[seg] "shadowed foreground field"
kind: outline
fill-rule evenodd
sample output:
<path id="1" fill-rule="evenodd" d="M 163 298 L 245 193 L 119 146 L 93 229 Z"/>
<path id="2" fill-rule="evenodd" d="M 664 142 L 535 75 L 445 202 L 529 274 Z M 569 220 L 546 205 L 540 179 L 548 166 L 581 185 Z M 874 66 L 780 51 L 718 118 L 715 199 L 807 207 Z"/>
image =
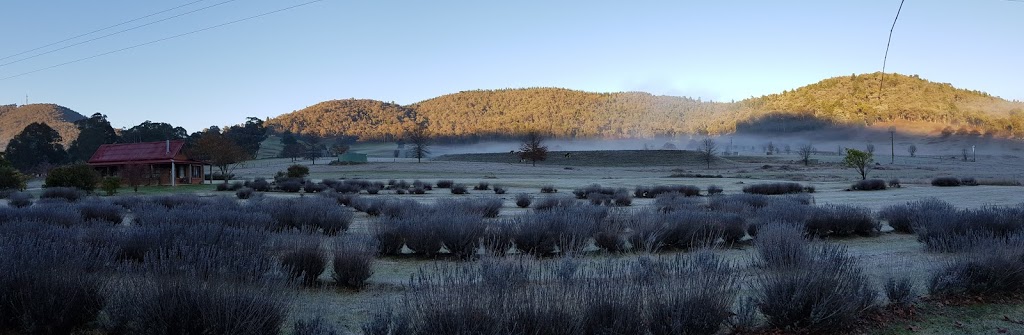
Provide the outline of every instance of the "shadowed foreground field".
<path id="1" fill-rule="evenodd" d="M 846 191 L 857 176 L 825 157 L 809 168 L 789 157 L 740 156 L 704 169 L 703 163 L 680 151 L 576 152 L 533 168 L 526 163 L 500 161 L 505 154 L 459 155 L 421 163 L 406 160 L 345 166 L 311 165 L 306 179 L 272 179 L 293 162 L 276 159 L 251 161 L 235 171 L 239 179 L 214 192 L 211 186 L 172 189 L 147 196 L 89 197 L 68 201 L 52 195 L 14 196 L 0 204 L 0 245 L 5 249 L 0 268 L 14 275 L 0 278 L 0 303 L 0 312 L 26 316 L 17 320 L 0 322 L 0 332 L 58 333 L 69 328 L 77 332 L 146 333 L 145 325 L 182 325 L 181 333 L 329 334 L 329 328 L 348 333 L 646 333 L 860 333 L 897 334 L 1024 333 L 1024 306 L 1017 298 L 1024 290 L 1024 207 L 1020 207 L 1022 187 L 997 185 L 937 187 L 928 182 L 935 176 L 979 177 L 1014 186 L 1016 161 L 996 159 L 967 163 L 906 159 L 892 165 L 880 165 L 871 176 L 902 179 L 902 187 L 876 191 Z M 764 195 L 744 193 L 750 185 L 799 180 L 794 194 Z M 83 313 L 48 313 L 51 294 L 74 297 L 94 297 L 60 303 Z M 34 324 L 65 325 L 51 330 L 34 330 Z M 55 277 L 51 265 L 66 269 Z M 70 283 L 58 278 L 85 278 Z"/>

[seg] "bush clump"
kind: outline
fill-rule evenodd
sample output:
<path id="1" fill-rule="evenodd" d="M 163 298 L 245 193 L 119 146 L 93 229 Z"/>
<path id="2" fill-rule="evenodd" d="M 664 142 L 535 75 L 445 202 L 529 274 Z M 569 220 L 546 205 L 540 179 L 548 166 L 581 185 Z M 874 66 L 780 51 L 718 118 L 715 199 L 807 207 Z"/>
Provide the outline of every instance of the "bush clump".
<path id="1" fill-rule="evenodd" d="M 700 196 L 700 188 L 692 185 L 682 185 L 666 186 L 660 185 L 651 187 L 641 186 L 636 187 L 634 191 L 634 196 L 637 198 L 656 198 L 660 195 L 670 193 L 677 193 L 687 197 L 692 196 Z"/>
<path id="2" fill-rule="evenodd" d="M 500 194 L 505 194 L 507 191 L 505 187 L 500 185 L 494 185 L 493 188 L 494 193 L 497 194 L 502 195 Z"/>
<path id="3" fill-rule="evenodd" d="M 67 187 L 80 189 L 86 192 L 91 193 L 101 181 L 101 177 L 97 171 L 87 164 L 74 164 L 51 169 L 47 174 L 45 183 L 47 187 Z"/>
<path id="4" fill-rule="evenodd" d="M 332 277 L 337 285 L 352 289 L 361 289 L 366 286 L 366 281 L 373 275 L 373 264 L 375 260 L 375 253 L 377 249 L 373 239 L 365 236 L 361 237 L 355 236 L 347 236 L 336 242 L 334 249 L 332 263 L 333 267 Z"/>
<path id="5" fill-rule="evenodd" d="M 24 190 L 26 187 L 27 177 L 14 168 L 0 163 L 0 190 Z"/>
<path id="6" fill-rule="evenodd" d="M 777 182 L 775 183 L 763 183 L 744 186 L 742 190 L 745 193 L 767 195 L 773 195 L 786 194 L 801 193 L 805 192 L 809 193 L 813 193 L 813 187 L 806 187 L 798 183 L 788 182 Z"/>
<path id="7" fill-rule="evenodd" d="M 864 208 L 845 205 L 825 205 L 813 209 L 809 214 L 805 222 L 805 228 L 807 236 L 824 237 L 847 237 L 855 235 L 864 236 L 874 236 L 879 232 L 881 227 L 879 222 L 874 218 L 870 210 Z"/>
<path id="8" fill-rule="evenodd" d="M 104 177 L 101 182 L 101 188 L 107 196 L 112 196 L 116 194 L 118 189 L 121 187 L 121 179 L 117 177 Z"/>
<path id="9" fill-rule="evenodd" d="M 468 194 L 467 186 L 462 184 L 455 184 L 450 187 L 450 191 L 452 194 L 461 195 Z"/>
<path id="10" fill-rule="evenodd" d="M 931 185 L 935 186 L 944 187 L 948 187 L 961 186 L 961 180 L 957 178 L 953 177 L 938 177 L 931 180 Z"/>
<path id="11" fill-rule="evenodd" d="M 851 186 L 852 190 L 862 191 L 885 190 L 887 189 L 887 185 L 885 181 L 880 179 L 870 179 L 868 180 L 862 180 L 855 183 Z"/>
<path id="12" fill-rule="evenodd" d="M 288 179 L 290 180 L 285 180 L 278 183 L 278 189 L 285 192 L 294 193 L 298 192 L 303 188 L 303 184 L 300 180 L 294 179 Z"/>
<path id="13" fill-rule="evenodd" d="M 895 178 L 888 180 L 888 186 L 891 188 L 901 188 L 901 183 L 899 179 Z"/>
<path id="14" fill-rule="evenodd" d="M 801 227 L 795 225 L 783 223 L 772 223 L 759 228 L 757 236 L 754 242 L 759 258 L 759 264 L 765 268 L 782 270 L 796 268 L 808 264 L 811 259 L 811 252 L 809 243 L 803 236 L 803 231 Z"/>
<path id="15" fill-rule="evenodd" d="M 707 187 L 707 193 L 709 196 L 712 195 L 717 195 L 722 193 L 723 189 L 720 187 L 716 185 L 711 185 Z"/>
<path id="16" fill-rule="evenodd" d="M 949 213 L 957 211 L 951 204 L 932 198 L 902 204 L 890 205 L 879 210 L 878 215 L 879 218 L 888 222 L 895 232 L 911 234 L 915 232 L 915 227 L 924 224 L 923 220 L 936 214 L 940 216 Z"/>
<path id="17" fill-rule="evenodd" d="M 326 261 L 324 251 L 316 244 L 320 241 L 316 240 L 305 243 L 285 253 L 281 258 L 281 263 L 284 268 L 288 269 L 293 279 L 298 279 L 305 286 L 313 286 L 324 271 L 326 267 Z"/>
<path id="18" fill-rule="evenodd" d="M 309 175 L 309 167 L 299 164 L 295 164 L 288 167 L 285 174 L 288 178 L 292 178 L 299 179 L 304 178 Z"/>
<path id="19" fill-rule="evenodd" d="M 17 208 L 22 208 L 27 207 L 32 205 L 32 201 L 33 197 L 30 193 L 26 192 L 13 192 L 7 197 L 9 206 Z"/>
<path id="20" fill-rule="evenodd" d="M 978 181 L 975 178 L 971 177 L 964 177 L 966 178 L 961 178 L 960 183 L 961 181 L 961 185 L 968 186 L 978 186 L 980 185 Z"/>
<path id="21" fill-rule="evenodd" d="M 77 201 L 83 197 L 84 195 L 82 191 L 76 188 L 72 187 L 46 187 L 40 195 L 40 199 L 60 199 L 64 200 L 68 202 L 73 202 Z"/>
<path id="22" fill-rule="evenodd" d="M 474 189 L 472 190 L 490 190 L 490 184 L 487 182 L 480 182 L 472 188 Z"/>
<path id="23" fill-rule="evenodd" d="M 931 295 L 946 298 L 968 299 L 975 298 L 987 299 L 1017 296 L 1024 292 L 1024 253 L 1021 249 L 1022 243 L 994 243 L 967 254 L 937 270 L 931 277 L 928 290 Z"/>
<path id="24" fill-rule="evenodd" d="M 253 189 L 246 187 L 244 187 L 238 190 L 237 190 L 235 194 L 238 199 L 247 199 L 251 198 L 254 193 Z"/>
<path id="25" fill-rule="evenodd" d="M 250 182 L 246 182 L 244 186 L 249 187 L 256 191 L 261 192 L 266 192 L 270 190 L 271 185 L 266 179 L 260 178 L 256 178 Z"/>
<path id="26" fill-rule="evenodd" d="M 528 208 L 531 204 L 533 200 L 533 196 L 529 194 L 525 193 L 521 193 L 516 195 L 515 200 L 516 205 L 521 208 Z"/>
<path id="27" fill-rule="evenodd" d="M 446 188 L 450 188 L 455 184 L 453 180 L 439 180 L 436 184 L 437 188 L 445 189 Z"/>
<path id="28" fill-rule="evenodd" d="M 757 279 L 755 285 L 755 303 L 770 327 L 790 331 L 800 331 L 808 333 L 832 333 L 849 329 L 863 315 L 875 307 L 878 293 L 873 287 L 871 281 L 855 258 L 849 255 L 844 247 L 829 245 L 814 248 L 809 260 L 789 271 L 777 271 L 766 274 Z"/>
<path id="29" fill-rule="evenodd" d="M 545 185 L 540 188 L 541 193 L 557 193 L 558 190 L 552 185 Z"/>

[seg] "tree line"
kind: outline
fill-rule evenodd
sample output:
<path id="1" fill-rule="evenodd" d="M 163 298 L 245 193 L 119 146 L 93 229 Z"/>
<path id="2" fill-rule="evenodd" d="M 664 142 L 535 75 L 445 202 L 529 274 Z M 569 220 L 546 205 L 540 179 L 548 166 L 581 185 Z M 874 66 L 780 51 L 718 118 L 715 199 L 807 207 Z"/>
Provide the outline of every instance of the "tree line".
<path id="1" fill-rule="evenodd" d="M 186 140 L 184 151 L 193 158 L 205 161 L 226 171 L 230 165 L 245 160 L 254 158 L 260 148 L 260 144 L 267 136 L 267 129 L 260 118 L 250 117 L 245 122 L 222 129 L 216 126 L 212 126 L 204 130 L 190 134 L 182 127 L 177 127 L 167 123 L 147 121 L 118 133 L 103 114 L 97 113 L 89 117 L 74 122 L 78 134 L 66 148 L 63 144 L 67 142 L 60 132 L 44 122 L 33 122 L 26 126 L 9 141 L 4 150 L 4 164 L 24 174 L 44 174 L 52 168 L 59 165 L 87 162 L 102 144 L 148 142 L 170 140 Z"/>

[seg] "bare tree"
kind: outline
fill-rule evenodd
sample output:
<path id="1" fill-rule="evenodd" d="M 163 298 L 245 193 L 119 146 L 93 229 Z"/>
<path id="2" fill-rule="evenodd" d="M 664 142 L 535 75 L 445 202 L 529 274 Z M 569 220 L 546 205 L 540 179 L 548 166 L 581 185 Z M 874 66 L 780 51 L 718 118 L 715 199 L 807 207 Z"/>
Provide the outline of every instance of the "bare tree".
<path id="1" fill-rule="evenodd" d="M 968 155 L 968 150 L 966 147 L 962 149 L 962 154 L 963 160 L 964 162 L 968 161 L 969 153 Z"/>
<path id="2" fill-rule="evenodd" d="M 813 146 L 809 143 L 800 147 L 797 152 L 805 166 L 809 166 L 810 162 L 810 157 L 814 150 Z"/>
<path id="3" fill-rule="evenodd" d="M 421 159 L 430 154 L 429 148 L 431 141 L 428 133 L 427 132 L 426 123 L 422 123 L 406 133 L 405 137 L 408 143 L 412 146 L 411 150 L 415 158 L 417 158 L 417 162 L 421 162 Z"/>
<path id="4" fill-rule="evenodd" d="M 911 157 L 915 157 L 917 150 L 917 149 L 916 145 L 912 144 L 907 148 L 907 150 Z"/>
<path id="5" fill-rule="evenodd" d="M 714 140 L 710 138 L 706 138 L 702 140 L 699 151 L 701 157 L 706 163 L 709 170 L 717 152 L 717 146 Z"/>
<path id="6" fill-rule="evenodd" d="M 866 152 L 873 155 L 873 154 L 875 151 L 875 147 L 872 143 L 868 143 L 866 147 Z"/>
<path id="7" fill-rule="evenodd" d="M 548 152 L 548 147 L 542 144 L 543 139 L 542 135 L 536 131 L 531 131 L 524 136 L 520 149 L 520 158 L 526 160 L 530 160 L 535 167 L 537 161 L 542 161 L 546 160 Z"/>
<path id="8" fill-rule="evenodd" d="M 767 155 L 771 155 L 775 152 L 776 148 L 776 147 L 773 142 L 770 141 L 765 147 L 765 148 Z"/>

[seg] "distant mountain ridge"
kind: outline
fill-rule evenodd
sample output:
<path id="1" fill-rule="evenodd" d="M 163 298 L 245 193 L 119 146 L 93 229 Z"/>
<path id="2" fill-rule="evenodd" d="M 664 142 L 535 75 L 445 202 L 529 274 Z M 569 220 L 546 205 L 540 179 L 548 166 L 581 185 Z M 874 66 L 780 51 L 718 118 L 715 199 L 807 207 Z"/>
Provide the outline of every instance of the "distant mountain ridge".
<path id="1" fill-rule="evenodd" d="M 77 138 L 79 131 L 73 123 L 86 117 L 66 107 L 54 104 L 29 104 L 27 105 L 0 105 L 0 151 L 4 150 L 11 139 L 22 131 L 25 127 L 34 122 L 41 122 L 58 131 L 62 138 L 65 148 L 69 147 L 71 142 Z"/>
<path id="2" fill-rule="evenodd" d="M 831 78 L 796 89 L 735 102 L 709 102 L 685 97 L 659 96 L 641 92 L 597 93 L 558 88 L 532 88 L 465 91 L 441 96 L 405 106 L 366 99 L 331 100 L 269 119 L 268 125 L 276 130 L 323 136 L 354 135 L 364 140 L 394 139 L 418 122 L 429 122 L 428 130 L 436 137 L 469 138 L 495 136 L 514 136 L 530 130 L 537 130 L 560 137 L 586 137 L 627 138 L 692 134 L 722 134 L 751 129 L 774 129 L 763 124 L 777 118 L 809 120 L 808 124 L 844 127 L 860 127 L 907 122 L 930 124 L 931 134 L 952 133 L 1024 138 L 1024 103 L 1005 100 L 982 92 L 955 88 L 951 84 L 931 82 L 915 76 L 885 73 L 884 88 L 879 86 L 880 72 Z"/>

